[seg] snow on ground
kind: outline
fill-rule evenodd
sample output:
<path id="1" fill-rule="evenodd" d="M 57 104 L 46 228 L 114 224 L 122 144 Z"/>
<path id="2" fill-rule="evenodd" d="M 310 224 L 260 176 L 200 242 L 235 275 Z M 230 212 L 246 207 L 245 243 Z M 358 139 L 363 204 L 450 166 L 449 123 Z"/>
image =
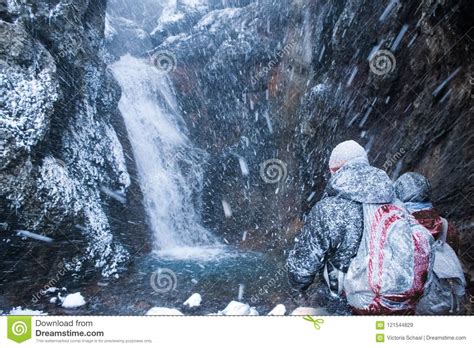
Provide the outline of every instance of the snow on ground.
<path id="1" fill-rule="evenodd" d="M 197 307 L 201 305 L 202 299 L 201 295 L 197 293 L 195 293 L 191 295 L 183 304 L 189 306 L 189 308 Z"/>
<path id="2" fill-rule="evenodd" d="M 184 315 L 178 310 L 173 308 L 157 307 L 153 307 L 145 314 L 148 315 Z"/>
<path id="3" fill-rule="evenodd" d="M 14 307 L 9 313 L 9 315 L 27 315 L 31 316 L 36 315 L 46 315 L 48 314 L 38 310 L 25 309 L 27 308 L 23 309 L 22 308 L 21 306 L 17 306 L 19 307 Z"/>
<path id="4" fill-rule="evenodd" d="M 286 307 L 282 304 L 279 304 L 273 308 L 268 314 L 269 315 L 275 315 L 280 316 L 285 315 L 286 311 Z"/>
<path id="5" fill-rule="evenodd" d="M 65 297 L 62 301 L 62 307 L 67 308 L 76 308 L 85 305 L 86 303 L 83 296 L 78 292 L 76 293 L 70 294 Z"/>

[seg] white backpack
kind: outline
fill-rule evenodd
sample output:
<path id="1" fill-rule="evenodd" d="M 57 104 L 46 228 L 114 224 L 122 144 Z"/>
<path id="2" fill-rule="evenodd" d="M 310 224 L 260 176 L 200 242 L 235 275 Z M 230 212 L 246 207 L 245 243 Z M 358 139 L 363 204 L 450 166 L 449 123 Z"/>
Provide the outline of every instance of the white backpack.
<path id="1" fill-rule="evenodd" d="M 436 315 L 451 314 L 456 314 L 462 311 L 461 307 L 465 294 L 465 289 L 466 283 L 463 270 L 460 262 L 455 252 L 446 242 L 448 227 L 448 222 L 442 218 L 443 226 L 442 234 L 433 247 L 434 252 L 433 280 L 430 287 L 420 301 L 416 310 L 416 314 L 423 315 L 427 315 L 432 314 Z"/>
<path id="2" fill-rule="evenodd" d="M 387 204 L 363 204 L 364 218 L 364 229 L 360 245 L 356 257 L 352 260 L 344 281 L 344 290 L 349 304 L 357 312 L 375 315 L 397 313 L 414 313 L 417 303 L 429 285 L 433 262 L 432 251 L 433 238 L 427 229 L 418 223 L 408 212 L 400 201 Z"/>

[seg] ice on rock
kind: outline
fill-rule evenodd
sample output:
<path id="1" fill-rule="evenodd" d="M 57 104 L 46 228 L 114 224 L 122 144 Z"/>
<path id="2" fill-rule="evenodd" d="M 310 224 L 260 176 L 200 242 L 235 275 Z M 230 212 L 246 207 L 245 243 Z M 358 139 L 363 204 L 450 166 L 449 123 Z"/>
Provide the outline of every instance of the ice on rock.
<path id="1" fill-rule="evenodd" d="M 158 307 L 154 307 L 147 311 L 146 315 L 150 315 L 151 316 L 156 315 L 173 316 L 184 315 L 179 310 L 172 308 Z"/>
<path id="2" fill-rule="evenodd" d="M 218 312 L 218 315 L 259 315 L 259 314 L 254 307 L 251 307 L 247 304 L 236 301 L 231 301 L 224 310 Z"/>
<path id="3" fill-rule="evenodd" d="M 191 295 L 183 304 L 191 308 L 200 306 L 202 299 L 201 295 L 199 293 L 195 293 Z"/>
<path id="4" fill-rule="evenodd" d="M 62 301 L 62 307 L 67 308 L 75 308 L 80 307 L 86 304 L 86 302 L 80 292 L 75 292 L 77 293 L 70 294 L 65 297 Z"/>
<path id="5" fill-rule="evenodd" d="M 285 315 L 286 311 L 286 307 L 282 304 L 279 304 L 273 308 L 268 314 L 268 315 L 272 315 L 279 316 Z"/>

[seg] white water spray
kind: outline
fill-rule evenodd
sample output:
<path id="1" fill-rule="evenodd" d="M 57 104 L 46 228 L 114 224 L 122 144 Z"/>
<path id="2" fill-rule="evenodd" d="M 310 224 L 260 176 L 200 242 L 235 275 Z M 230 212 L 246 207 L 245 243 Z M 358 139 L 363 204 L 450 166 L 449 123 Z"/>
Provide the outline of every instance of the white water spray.
<path id="1" fill-rule="evenodd" d="M 144 197 L 144 203 L 151 227 L 154 231 L 157 251 L 162 254 L 182 258 L 193 257 L 202 252 L 200 250 L 219 245 L 213 235 L 201 225 L 198 209 L 199 203 L 199 194 L 202 190 L 203 174 L 202 164 L 208 155 L 203 151 L 194 147 L 188 139 L 186 125 L 177 108 L 176 101 L 167 76 L 142 59 L 127 55 L 111 66 L 112 70 L 122 89 L 122 96 L 119 103 L 119 107 L 124 119 L 138 169 L 140 183 Z"/>

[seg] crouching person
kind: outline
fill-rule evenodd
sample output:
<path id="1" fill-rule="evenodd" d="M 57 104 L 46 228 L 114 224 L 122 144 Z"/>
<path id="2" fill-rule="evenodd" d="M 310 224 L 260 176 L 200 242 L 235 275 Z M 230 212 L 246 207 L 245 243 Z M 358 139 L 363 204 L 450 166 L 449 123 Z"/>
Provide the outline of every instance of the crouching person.
<path id="1" fill-rule="evenodd" d="M 419 173 L 412 172 L 408 172 L 400 176 L 394 185 L 397 197 L 402 201 L 410 213 L 415 217 L 417 221 L 429 230 L 433 237 L 437 240 L 441 239 L 448 243 L 456 253 L 459 249 L 459 237 L 453 225 L 448 223 L 445 219 L 441 217 L 431 203 L 431 185 L 428 179 Z"/>
<path id="2" fill-rule="evenodd" d="M 332 176 L 329 180 L 324 198 L 312 208 L 289 256 L 288 265 L 290 285 L 304 292 L 313 281 L 315 276 L 324 273 L 331 291 L 340 296 L 345 296 L 354 313 L 375 315 L 388 314 L 414 314 L 416 305 L 427 287 L 431 264 L 431 246 L 433 239 L 427 230 L 414 222 L 400 202 L 396 202 L 393 184 L 384 171 L 370 166 L 364 149 L 354 141 L 347 141 L 336 146 L 331 155 L 329 165 Z"/>
<path id="3" fill-rule="evenodd" d="M 460 314 L 463 310 L 466 283 L 461 265 L 456 253 L 459 247 L 459 239 L 454 227 L 438 214 L 430 202 L 431 190 L 431 185 L 428 179 L 419 173 L 409 172 L 402 175 L 395 183 L 395 189 L 397 197 L 404 202 L 405 206 L 420 224 L 427 228 L 436 240 L 434 248 L 433 282 L 417 306 L 416 313 L 422 315 L 435 315 Z"/>
<path id="4" fill-rule="evenodd" d="M 329 266 L 329 273 L 331 277 L 329 281 L 330 290 L 339 295 L 342 291 L 343 283 L 338 275 L 339 271 L 346 274 L 351 260 L 357 253 L 363 229 L 362 202 L 371 199 L 381 201 L 390 201 L 393 197 L 392 185 L 386 176 L 381 171 L 369 166 L 365 150 L 354 141 L 348 141 L 338 145 L 333 151 L 329 162 L 330 170 L 333 175 L 326 188 L 325 197 L 314 206 L 305 220 L 305 224 L 302 230 L 295 240 L 294 249 L 290 252 L 288 260 L 289 280 L 292 287 L 303 292 L 312 284 L 315 276 L 322 274 L 325 267 Z M 368 177 L 377 179 L 369 182 Z M 348 180 L 340 180 L 344 176 Z"/>
<path id="5" fill-rule="evenodd" d="M 429 267 L 430 236 L 426 230 L 420 231 L 420 263 L 416 271 L 408 259 L 413 256 L 413 252 L 402 252 L 408 256 L 395 263 L 389 263 L 395 256 L 383 259 L 384 251 L 391 247 L 398 251 L 402 248 L 413 248 L 412 232 L 410 228 L 398 235 L 394 228 L 398 220 L 406 221 L 401 208 L 392 205 L 395 195 L 392 182 L 384 171 L 370 166 L 364 149 L 354 141 L 346 141 L 335 147 L 329 161 L 329 168 L 332 175 L 327 186 L 324 198 L 315 205 L 307 217 L 305 225 L 295 240 L 295 244 L 288 257 L 289 284 L 303 292 L 313 282 L 314 277 L 323 273 L 332 293 L 341 296 L 345 296 L 354 313 L 363 314 L 405 314 L 414 312 L 414 305 L 423 293 Z M 418 282 L 416 287 L 403 288 L 403 282 L 408 278 L 411 285 L 414 279 Z M 404 268 L 407 270 L 398 278 L 396 273 Z M 394 279 L 399 279 L 402 284 L 397 284 Z"/>

